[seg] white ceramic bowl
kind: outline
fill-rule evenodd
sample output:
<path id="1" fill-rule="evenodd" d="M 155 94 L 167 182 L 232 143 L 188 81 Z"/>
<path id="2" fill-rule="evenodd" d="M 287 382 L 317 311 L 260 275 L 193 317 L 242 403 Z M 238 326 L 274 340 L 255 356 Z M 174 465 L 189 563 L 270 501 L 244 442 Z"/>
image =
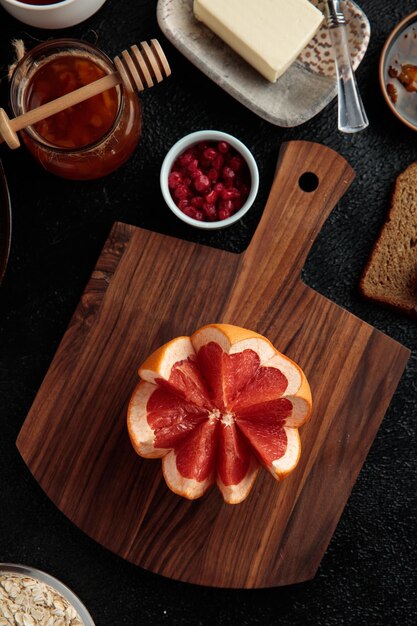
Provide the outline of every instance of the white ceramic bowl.
<path id="1" fill-rule="evenodd" d="M 24 23 L 35 27 L 49 29 L 56 29 L 69 27 L 77 24 L 85 20 L 96 12 L 104 4 L 105 0 L 65 0 L 47 5 L 35 5 L 27 4 L 18 0 L 0 0 L 0 4 L 7 11 L 17 19 Z"/>
<path id="2" fill-rule="evenodd" d="M 160 185 L 163 196 L 168 206 L 176 216 L 184 222 L 188 224 L 201 229 L 212 230 L 222 229 L 235 223 L 245 215 L 252 205 L 256 197 L 259 186 L 259 171 L 255 160 L 252 154 L 249 150 L 240 140 L 229 134 L 220 131 L 212 130 L 204 130 L 194 132 L 184 137 L 172 146 L 165 158 L 162 165 L 160 175 Z M 168 185 L 168 177 L 174 163 L 178 156 L 191 146 L 202 141 L 226 141 L 244 158 L 248 166 L 251 178 L 250 191 L 248 198 L 242 207 L 234 214 L 230 217 L 220 221 L 208 222 L 199 221 L 188 216 L 179 209 L 172 198 Z"/>

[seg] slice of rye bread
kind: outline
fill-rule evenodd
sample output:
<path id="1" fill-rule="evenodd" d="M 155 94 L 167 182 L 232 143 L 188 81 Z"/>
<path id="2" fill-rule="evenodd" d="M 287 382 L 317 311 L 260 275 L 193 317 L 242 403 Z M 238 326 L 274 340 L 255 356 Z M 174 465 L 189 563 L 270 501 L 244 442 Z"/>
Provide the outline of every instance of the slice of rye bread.
<path id="1" fill-rule="evenodd" d="M 387 218 L 373 249 L 360 281 L 360 289 L 363 295 L 372 300 L 401 310 L 413 316 L 417 316 L 417 163 L 413 163 L 401 174 L 397 177 Z"/>

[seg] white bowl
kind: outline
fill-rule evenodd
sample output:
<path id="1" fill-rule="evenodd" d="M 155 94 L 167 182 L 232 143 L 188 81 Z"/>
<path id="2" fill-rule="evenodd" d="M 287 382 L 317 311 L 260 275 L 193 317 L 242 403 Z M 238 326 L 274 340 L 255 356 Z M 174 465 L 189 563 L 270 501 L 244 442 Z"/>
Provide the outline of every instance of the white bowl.
<path id="1" fill-rule="evenodd" d="M 161 168 L 160 177 L 160 185 L 163 196 L 168 206 L 176 216 L 184 222 L 198 228 L 208 230 L 215 230 L 224 228 L 233 224 L 243 217 L 251 207 L 256 197 L 259 186 L 259 171 L 255 160 L 252 154 L 249 150 L 240 140 L 229 134 L 220 131 L 212 130 L 204 130 L 194 132 L 184 137 L 172 146 L 165 157 Z M 168 185 L 168 177 L 174 163 L 178 156 L 191 146 L 202 141 L 226 141 L 244 158 L 248 166 L 251 178 L 250 191 L 248 198 L 242 207 L 234 214 L 230 217 L 223 220 L 211 222 L 205 222 L 194 219 L 188 216 L 179 209 L 172 198 Z"/>
<path id="2" fill-rule="evenodd" d="M 77 24 L 85 20 L 101 8 L 106 0 L 65 0 L 47 5 L 35 5 L 27 4 L 19 0 L 0 0 L 0 4 L 7 11 L 17 19 L 24 23 L 35 27 L 49 29 L 56 29 L 69 27 Z"/>

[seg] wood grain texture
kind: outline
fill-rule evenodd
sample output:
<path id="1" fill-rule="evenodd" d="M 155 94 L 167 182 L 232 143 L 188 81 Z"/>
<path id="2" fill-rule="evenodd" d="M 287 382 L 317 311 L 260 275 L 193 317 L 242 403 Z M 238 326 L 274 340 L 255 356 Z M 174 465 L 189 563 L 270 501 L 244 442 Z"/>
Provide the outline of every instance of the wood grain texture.
<path id="1" fill-rule="evenodd" d="M 221 587 L 252 588 L 290 584 L 307 580 L 315 574 L 409 357 L 407 349 L 301 283 L 300 273 L 309 250 L 327 216 L 353 180 L 353 171 L 342 157 L 328 148 L 307 142 L 291 142 L 282 146 L 277 174 L 264 214 L 249 248 L 241 256 L 116 223 L 16 442 L 25 462 L 48 495 L 77 526 L 106 547 L 141 567 L 179 580 Z M 221 321 L 246 326 L 263 334 L 304 368 L 312 389 L 314 406 L 311 421 L 301 430 L 302 456 L 296 470 L 279 485 L 266 471 L 261 472 L 248 499 L 238 506 L 225 505 L 216 489 L 198 501 L 189 502 L 169 492 L 162 477 L 160 462 L 138 458 L 129 443 L 126 426 L 127 403 L 136 383 L 138 365 L 154 349 L 176 335 L 189 334 L 205 323 Z M 318 175 L 319 187 L 311 193 L 303 192 L 297 181 L 305 171 Z"/>

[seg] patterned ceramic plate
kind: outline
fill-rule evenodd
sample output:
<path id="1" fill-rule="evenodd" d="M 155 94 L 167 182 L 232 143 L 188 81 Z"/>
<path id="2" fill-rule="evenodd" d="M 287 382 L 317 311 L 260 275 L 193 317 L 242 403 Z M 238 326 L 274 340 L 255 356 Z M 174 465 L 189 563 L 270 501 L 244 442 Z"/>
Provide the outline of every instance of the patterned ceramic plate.
<path id="1" fill-rule="evenodd" d="M 166 37 L 194 64 L 211 79 L 240 102 L 261 117 L 278 126 L 289 127 L 300 125 L 310 119 L 324 108 L 336 96 L 336 86 L 331 46 L 326 27 L 323 25 L 314 38 L 288 70 L 274 84 L 269 83 L 218 37 L 194 18 L 192 10 L 192 0 L 159 0 L 157 10 L 159 24 Z M 364 12 L 351 0 L 345 0 L 345 11 L 348 22 L 350 47 L 353 64 L 356 70 L 364 56 L 370 39 L 370 24 Z M 320 0 L 313 1 L 322 11 L 324 2 Z"/>

